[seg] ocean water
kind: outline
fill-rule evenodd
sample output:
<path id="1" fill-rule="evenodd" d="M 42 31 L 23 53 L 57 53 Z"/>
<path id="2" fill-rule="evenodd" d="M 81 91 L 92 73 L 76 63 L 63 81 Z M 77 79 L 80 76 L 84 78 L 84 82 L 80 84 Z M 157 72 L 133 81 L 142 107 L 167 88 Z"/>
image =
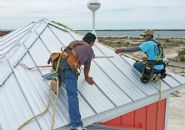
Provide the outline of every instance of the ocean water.
<path id="1" fill-rule="evenodd" d="M 96 32 L 98 36 L 105 37 L 141 37 L 140 34 L 141 34 L 145 31 L 139 30 L 97 30 Z M 185 39 L 185 30 L 156 30 L 158 31 L 154 31 L 154 37 L 157 38 L 180 38 Z M 83 34 L 87 33 L 88 32 L 92 32 L 89 30 L 79 30 L 77 31 Z"/>

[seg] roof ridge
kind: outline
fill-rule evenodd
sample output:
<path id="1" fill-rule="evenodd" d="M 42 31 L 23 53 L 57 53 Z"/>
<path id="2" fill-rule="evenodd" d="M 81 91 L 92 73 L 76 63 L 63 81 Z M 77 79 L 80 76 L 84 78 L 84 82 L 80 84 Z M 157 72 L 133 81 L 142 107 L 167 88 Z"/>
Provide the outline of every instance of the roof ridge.
<path id="1" fill-rule="evenodd" d="M 29 24 L 14 34 L 10 37 L 9 37 L 8 41 L 3 42 L 6 43 L 2 46 L 0 46 L 1 53 L 0 54 L 0 62 L 6 61 L 8 59 L 6 58 L 7 56 L 8 55 L 14 51 L 15 51 L 15 49 L 21 46 L 21 44 L 22 46 L 24 42 L 21 42 L 21 40 L 25 38 L 28 39 L 30 37 L 30 33 L 31 33 L 34 27 L 38 25 L 39 21 L 37 22 L 33 22 Z M 19 37 L 16 40 L 12 41 L 12 39 L 15 39 L 15 37 Z M 21 37 L 20 37 L 17 36 L 22 35 Z M 16 53 L 18 51 L 17 49 Z M 30 25 L 33 24 L 32 26 Z"/>
<path id="2" fill-rule="evenodd" d="M 21 27 L 20 27 L 17 29 L 13 30 L 9 33 L 8 34 L 3 36 L 4 37 L 0 37 L 0 42 L 2 42 L 9 38 L 10 36 L 11 38 L 11 35 L 17 31 L 21 30 L 27 27 L 32 24 L 37 23 L 34 21 L 29 24 L 25 26 Z M 1 43 L 0 45 L 1 47 Z"/>

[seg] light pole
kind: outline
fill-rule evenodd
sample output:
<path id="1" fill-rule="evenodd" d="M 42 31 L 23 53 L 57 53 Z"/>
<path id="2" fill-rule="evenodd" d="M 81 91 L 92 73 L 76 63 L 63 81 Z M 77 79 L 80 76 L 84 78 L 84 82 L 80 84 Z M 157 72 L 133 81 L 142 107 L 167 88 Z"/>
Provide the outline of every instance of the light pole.
<path id="1" fill-rule="evenodd" d="M 89 0 L 87 4 L 88 8 L 92 11 L 92 33 L 96 35 L 95 28 L 95 12 L 99 9 L 101 4 L 100 3 L 98 0 Z"/>

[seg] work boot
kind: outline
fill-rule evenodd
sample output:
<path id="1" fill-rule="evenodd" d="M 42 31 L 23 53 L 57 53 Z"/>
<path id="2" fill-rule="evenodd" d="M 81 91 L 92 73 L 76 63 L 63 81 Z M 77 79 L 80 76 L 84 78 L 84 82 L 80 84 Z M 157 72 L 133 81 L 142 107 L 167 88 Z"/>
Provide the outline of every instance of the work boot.
<path id="1" fill-rule="evenodd" d="M 162 73 L 161 75 L 161 79 L 164 79 L 166 77 L 166 73 Z"/>
<path id="2" fill-rule="evenodd" d="M 70 129 L 72 130 L 87 130 L 87 128 L 83 127 L 79 127 L 75 128 Z"/>
<path id="3" fill-rule="evenodd" d="M 140 78 L 141 82 L 145 83 L 145 84 L 149 82 L 150 80 L 148 76 L 143 76 Z"/>
<path id="4" fill-rule="evenodd" d="M 159 81 L 159 80 L 161 76 L 161 74 L 159 74 L 155 73 L 152 77 L 151 80 L 155 82 Z"/>

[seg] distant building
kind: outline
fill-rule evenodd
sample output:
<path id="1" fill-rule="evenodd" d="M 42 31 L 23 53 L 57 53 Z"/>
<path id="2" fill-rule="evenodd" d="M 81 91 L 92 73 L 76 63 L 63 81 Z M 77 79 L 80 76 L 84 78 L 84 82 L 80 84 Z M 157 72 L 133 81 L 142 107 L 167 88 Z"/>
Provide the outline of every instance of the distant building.
<path id="1" fill-rule="evenodd" d="M 10 30 L 1 30 L 0 28 L 0 37 L 1 37 L 11 32 Z"/>

